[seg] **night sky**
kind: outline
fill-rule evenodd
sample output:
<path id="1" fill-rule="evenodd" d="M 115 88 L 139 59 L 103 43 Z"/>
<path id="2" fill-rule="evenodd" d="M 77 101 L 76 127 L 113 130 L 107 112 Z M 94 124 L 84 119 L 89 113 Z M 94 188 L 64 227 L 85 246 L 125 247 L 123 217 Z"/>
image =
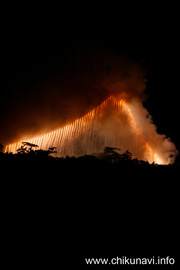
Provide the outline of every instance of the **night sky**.
<path id="1" fill-rule="evenodd" d="M 41 96 L 44 90 L 38 90 L 43 86 L 50 101 L 52 108 L 55 100 L 51 100 L 50 91 L 47 86 L 50 85 L 56 88 L 56 78 L 61 74 L 63 78 L 64 67 L 66 67 L 66 72 L 74 66 L 74 56 L 77 60 L 82 51 L 87 52 L 87 48 L 100 51 L 109 50 L 114 53 L 127 58 L 141 65 L 146 71 L 147 80 L 145 93 L 147 98 L 144 104 L 151 115 L 154 123 L 158 128 L 158 132 L 162 134 L 166 134 L 175 144 L 179 152 L 180 151 L 179 110 L 179 65 L 180 61 L 178 36 L 176 27 L 173 27 L 173 23 L 161 23 L 152 25 L 151 22 L 144 28 L 142 23 L 141 27 L 131 24 L 127 25 L 120 22 L 114 28 L 112 23 L 108 28 L 106 25 L 90 32 L 88 27 L 79 31 L 78 27 L 72 27 L 73 23 L 70 23 L 70 27 L 65 24 L 59 23 L 58 27 L 51 26 L 47 27 L 48 24 L 39 23 L 38 25 L 30 23 L 26 25 L 11 22 L 1 33 L 1 103 L 1 119 L 0 142 L 4 144 L 13 140 L 13 135 L 14 129 L 10 127 L 17 120 L 15 111 L 20 111 L 23 116 L 27 115 L 28 120 L 28 112 L 33 112 L 32 100 L 41 111 Z M 34 112 L 34 117 L 37 117 L 36 112 Z M 64 77 L 66 81 L 66 75 Z"/>

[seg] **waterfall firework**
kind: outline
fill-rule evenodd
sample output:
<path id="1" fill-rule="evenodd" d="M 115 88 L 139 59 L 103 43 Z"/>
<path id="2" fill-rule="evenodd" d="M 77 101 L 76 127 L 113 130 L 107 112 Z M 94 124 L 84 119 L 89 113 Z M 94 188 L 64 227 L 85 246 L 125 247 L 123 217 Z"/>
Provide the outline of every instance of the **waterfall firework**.
<path id="1" fill-rule="evenodd" d="M 89 154 L 96 154 L 102 152 L 105 146 L 120 148 L 122 152 L 129 150 L 134 158 L 145 160 L 151 163 L 166 164 L 173 163 L 178 153 L 175 145 L 166 135 L 158 134 L 157 128 L 153 123 L 151 116 L 143 104 L 145 97 L 144 91 L 146 88 L 146 71 L 138 64 L 115 54 L 109 51 L 86 51 L 74 55 L 66 64 L 60 64 L 61 69 L 50 79 L 44 78 L 38 82 L 34 82 L 30 84 L 26 82 L 17 88 L 10 99 L 7 96 L 7 102 L 5 102 L 4 119 L 2 123 L 2 132 L 0 136 L 1 143 L 6 144 L 5 151 L 15 153 L 23 141 L 38 145 L 39 148 L 46 150 L 50 147 L 57 147 L 57 156 L 61 157 L 70 156 L 77 156 Z"/>
<path id="2" fill-rule="evenodd" d="M 123 99 L 118 100 L 112 95 L 101 104 L 93 109 L 82 117 L 67 125 L 54 131 L 28 140 L 32 144 L 38 145 L 39 149 L 44 149 L 46 150 L 51 147 L 57 147 L 57 156 L 78 156 L 88 154 L 96 154 L 102 152 L 105 146 L 117 147 L 124 151 L 128 149 L 132 154 L 134 158 L 146 160 L 151 163 L 154 162 L 158 164 L 167 164 L 170 162 L 169 155 L 175 152 L 174 145 L 168 140 L 161 135 L 157 134 L 155 130 L 152 133 L 152 128 L 154 127 L 147 118 L 144 124 L 148 126 L 148 130 L 151 131 L 151 135 L 156 139 L 156 144 L 152 143 L 152 140 L 147 138 L 147 136 L 144 132 L 142 127 L 138 125 L 138 122 L 135 116 L 136 114 L 134 109 L 134 115 L 132 114 L 133 106 Z M 6 145 L 5 151 L 15 153 L 17 149 L 21 147 L 21 142 Z"/>

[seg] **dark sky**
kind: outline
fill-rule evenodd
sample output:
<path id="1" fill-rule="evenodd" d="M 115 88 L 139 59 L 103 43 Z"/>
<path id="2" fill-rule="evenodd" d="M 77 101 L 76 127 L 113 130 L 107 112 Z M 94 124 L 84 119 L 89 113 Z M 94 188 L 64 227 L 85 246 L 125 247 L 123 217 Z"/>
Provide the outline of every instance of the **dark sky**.
<path id="1" fill-rule="evenodd" d="M 40 97 L 38 97 L 38 86 L 41 87 L 43 82 L 47 85 L 49 81 L 52 85 L 53 78 L 57 77 L 59 73 L 63 73 L 64 66 L 68 69 L 72 57 L 88 47 L 92 48 L 99 51 L 110 50 L 118 55 L 124 56 L 140 64 L 146 69 L 147 77 L 147 86 L 145 92 L 148 98 L 144 104 L 152 116 L 154 123 L 158 128 L 158 132 L 166 135 L 171 138 L 180 151 L 179 112 L 179 65 L 180 61 L 178 36 L 177 29 L 172 22 L 170 25 L 169 22 L 156 24 L 150 23 L 143 28 L 143 21 L 140 21 L 138 25 L 134 25 L 133 22 L 128 25 L 116 22 L 116 28 L 112 25 L 101 27 L 95 30 L 86 27 L 80 31 L 76 27 L 72 28 L 72 21 L 70 26 L 59 24 L 58 27 L 50 26 L 48 28 L 46 23 L 36 24 L 28 23 L 24 27 L 22 23 L 11 23 L 10 26 L 5 27 L 1 33 L 1 121 L 0 139 L 3 143 L 13 130 L 7 128 L 13 121 L 14 110 L 21 108 L 22 114 L 32 109 L 28 103 L 28 98 L 35 101 L 41 109 Z M 43 92 L 39 91 L 39 95 Z"/>

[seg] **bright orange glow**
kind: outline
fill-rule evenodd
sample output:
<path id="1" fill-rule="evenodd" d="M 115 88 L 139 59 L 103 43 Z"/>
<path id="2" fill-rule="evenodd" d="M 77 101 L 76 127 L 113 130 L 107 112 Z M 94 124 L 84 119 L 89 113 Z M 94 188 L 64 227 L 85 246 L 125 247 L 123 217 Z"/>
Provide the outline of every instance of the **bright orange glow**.
<path id="1" fill-rule="evenodd" d="M 144 139 L 140 130 L 137 125 L 130 108 L 125 100 L 117 100 L 114 96 L 110 96 L 108 99 L 88 113 L 75 121 L 67 125 L 52 132 L 30 139 L 25 138 L 22 140 L 38 145 L 40 149 L 46 150 L 50 147 L 57 147 L 57 156 L 77 156 L 102 152 L 105 146 L 122 148 L 122 151 L 128 150 L 132 153 L 133 157 L 149 161 L 150 163 L 154 162 L 158 164 L 164 164 L 165 162 L 161 160 L 159 156 L 158 156 Z M 7 145 L 5 148 L 5 152 L 9 152 L 16 153 L 16 151 L 21 145 L 21 141 L 16 143 Z"/>
<path id="2" fill-rule="evenodd" d="M 131 111 L 127 104 L 124 100 L 122 100 L 118 102 L 123 104 L 123 108 L 126 112 L 127 116 L 128 114 L 130 124 L 134 130 L 136 134 L 139 138 L 143 144 L 143 146 L 144 150 L 148 153 L 149 157 L 157 164 L 165 164 L 158 156 L 149 145 L 148 143 L 144 141 L 142 135 L 140 131 L 137 127 L 135 120 Z"/>

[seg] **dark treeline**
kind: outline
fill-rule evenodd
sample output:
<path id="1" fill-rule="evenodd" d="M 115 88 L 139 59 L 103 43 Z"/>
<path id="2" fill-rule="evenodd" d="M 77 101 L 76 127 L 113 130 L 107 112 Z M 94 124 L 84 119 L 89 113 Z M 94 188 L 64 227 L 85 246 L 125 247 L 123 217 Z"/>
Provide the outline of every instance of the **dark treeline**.
<path id="1" fill-rule="evenodd" d="M 21 148 L 17 149 L 15 154 L 6 152 L 5 154 L 4 147 L 1 143 L 0 145 L 0 158 L 1 162 L 4 161 L 36 161 L 43 162 L 47 161 L 56 162 L 62 162 L 71 164 L 76 163 L 96 164 L 99 163 L 114 166 L 120 165 L 118 166 L 143 167 L 155 167 L 159 166 L 168 167 L 164 165 L 159 165 L 154 162 L 151 164 L 147 161 L 137 159 L 133 157 L 131 152 L 127 150 L 123 153 L 120 153 L 122 149 L 106 146 L 103 152 L 91 155 L 86 155 L 78 157 L 73 157 L 75 156 L 69 157 L 70 156 L 62 157 L 57 157 L 52 154 L 57 154 L 56 147 L 51 147 L 47 150 L 37 149 L 40 146 L 27 142 L 22 142 Z M 178 157 L 173 165 L 174 167 L 179 165 Z M 168 165 L 168 166 L 172 166 L 172 164 Z"/>
<path id="2" fill-rule="evenodd" d="M 37 145 L 26 142 L 23 142 L 22 145 L 15 154 L 11 153 L 3 153 L 3 146 L 1 147 L 0 160 L 1 172 L 6 171 L 8 178 L 13 179 L 15 170 L 17 179 L 36 181 L 36 186 L 39 181 L 50 181 L 50 179 L 56 180 L 60 183 L 67 184 L 63 181 L 66 178 L 74 184 L 82 181 L 87 181 L 87 179 L 91 179 L 92 183 L 100 185 L 104 181 L 118 181 L 122 182 L 136 180 L 145 181 L 147 177 L 153 179 L 164 179 L 168 176 L 170 179 L 174 174 L 173 178 L 176 179 L 179 173 L 180 166 L 178 160 L 176 163 L 167 165 L 159 165 L 154 163 L 150 164 L 148 161 L 140 160 L 133 158 L 132 153 L 127 150 L 123 153 L 120 148 L 106 147 L 102 153 L 91 155 L 85 155 L 77 157 L 70 156 L 62 157 L 56 157 L 56 148 L 52 147 L 47 150 L 39 149 Z M 27 171 L 28 173 L 28 179 L 27 176 Z"/>

